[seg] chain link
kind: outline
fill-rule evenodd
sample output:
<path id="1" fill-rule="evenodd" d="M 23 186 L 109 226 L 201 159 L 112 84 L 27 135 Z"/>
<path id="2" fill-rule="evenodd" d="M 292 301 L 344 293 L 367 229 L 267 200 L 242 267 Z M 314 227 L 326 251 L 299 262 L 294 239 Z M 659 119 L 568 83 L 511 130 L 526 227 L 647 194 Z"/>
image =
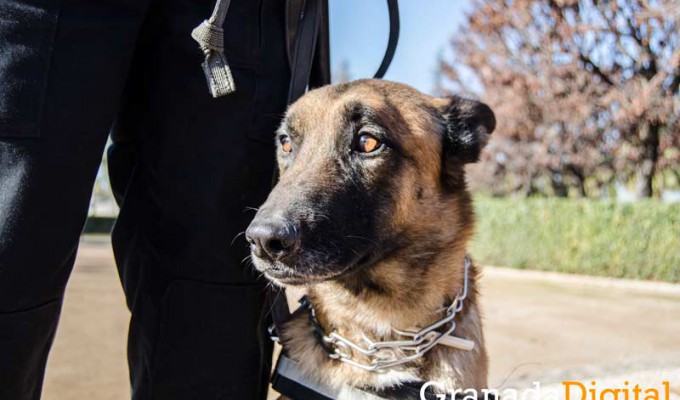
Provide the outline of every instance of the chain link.
<path id="1" fill-rule="evenodd" d="M 320 338 L 329 357 L 370 372 L 383 372 L 389 369 L 415 360 L 421 357 L 443 340 L 447 336 L 452 334 L 457 326 L 454 320 L 457 313 L 461 311 L 468 293 L 468 273 L 471 262 L 466 255 L 465 260 L 465 271 L 463 291 L 457 295 L 450 306 L 445 309 L 446 315 L 441 319 L 417 331 L 392 329 L 395 334 L 411 339 L 391 341 L 373 341 L 364 335 L 364 339 L 368 345 L 364 346 L 358 344 L 334 331 L 327 335 L 321 333 Z M 309 309 L 310 319 L 318 333 L 323 332 L 317 320 L 314 308 L 310 304 Z M 354 360 L 354 351 L 370 359 L 368 363 Z M 436 330 L 447 325 L 444 331 L 440 332 Z M 397 355 L 404 354 L 401 358 Z"/>

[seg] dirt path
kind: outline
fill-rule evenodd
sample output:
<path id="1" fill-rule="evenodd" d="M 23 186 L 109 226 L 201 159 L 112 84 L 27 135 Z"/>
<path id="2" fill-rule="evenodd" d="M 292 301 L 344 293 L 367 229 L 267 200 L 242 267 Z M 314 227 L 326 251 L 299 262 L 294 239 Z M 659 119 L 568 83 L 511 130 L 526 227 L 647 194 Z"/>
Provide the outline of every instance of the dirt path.
<path id="1" fill-rule="evenodd" d="M 489 271 L 483 279 L 485 326 L 491 361 L 490 386 L 516 387 L 527 386 L 535 379 L 544 384 L 555 383 L 567 378 L 589 380 L 602 377 L 629 376 L 649 376 L 657 378 L 666 376 L 661 370 L 680 370 L 680 296 L 644 293 L 631 289 L 601 288 L 578 284 L 524 279 L 513 275 Z M 126 330 L 129 317 L 113 262 L 109 243 L 104 240 L 87 240 L 82 245 L 67 292 L 61 323 L 49 362 L 43 398 L 47 400 L 129 400 L 129 392 L 125 359 Z M 672 385 L 675 392 L 680 386 L 680 378 L 675 371 Z"/>
<path id="2" fill-rule="evenodd" d="M 43 396 L 45 400 L 121 400 L 130 398 L 126 360 L 126 335 L 129 315 L 115 267 L 109 242 L 100 240 L 96 242 L 88 241 L 81 245 L 75 268 L 68 285 L 60 323 L 48 364 Z"/>
<path id="3" fill-rule="evenodd" d="M 636 371 L 660 369 L 680 368 L 680 296 L 650 294 L 628 289 L 604 288 L 509 278 L 487 273 L 483 280 L 485 331 L 489 343 L 491 372 L 489 384 L 496 388 L 506 380 L 505 387 L 528 385 L 535 380 L 548 383 L 571 379 L 589 380 L 600 377 L 631 374 Z M 676 377 L 676 385 L 680 385 L 680 377 Z"/>

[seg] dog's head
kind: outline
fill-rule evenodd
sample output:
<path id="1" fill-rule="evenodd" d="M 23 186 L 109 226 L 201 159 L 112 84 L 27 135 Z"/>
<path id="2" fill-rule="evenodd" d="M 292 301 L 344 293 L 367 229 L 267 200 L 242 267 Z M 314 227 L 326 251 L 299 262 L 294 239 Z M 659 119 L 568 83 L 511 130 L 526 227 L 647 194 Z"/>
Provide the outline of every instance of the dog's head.
<path id="1" fill-rule="evenodd" d="M 447 218 L 456 211 L 456 199 L 469 199 L 465 187 L 464 165 L 476 161 L 495 126 L 495 118 L 489 107 L 482 103 L 457 97 L 433 98 L 404 85 L 385 81 L 364 80 L 345 84 L 325 87 L 311 91 L 290 107 L 276 137 L 280 179 L 246 231 L 256 268 L 273 280 L 285 284 L 305 284 L 334 279 L 370 265 L 414 241 L 438 240 L 433 235 L 441 225 L 456 224 L 460 235 L 464 235 L 465 219 Z"/>

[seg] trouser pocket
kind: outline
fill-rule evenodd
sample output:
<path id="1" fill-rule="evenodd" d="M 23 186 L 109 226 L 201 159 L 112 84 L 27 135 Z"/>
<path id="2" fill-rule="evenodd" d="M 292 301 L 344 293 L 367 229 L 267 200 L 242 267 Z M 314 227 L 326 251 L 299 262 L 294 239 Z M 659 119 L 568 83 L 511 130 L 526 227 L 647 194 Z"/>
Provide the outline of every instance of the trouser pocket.
<path id="1" fill-rule="evenodd" d="M 36 137 L 40 135 L 40 124 L 44 102 L 50 61 L 57 24 L 60 2 L 56 0 L 0 0 L 0 137 Z"/>

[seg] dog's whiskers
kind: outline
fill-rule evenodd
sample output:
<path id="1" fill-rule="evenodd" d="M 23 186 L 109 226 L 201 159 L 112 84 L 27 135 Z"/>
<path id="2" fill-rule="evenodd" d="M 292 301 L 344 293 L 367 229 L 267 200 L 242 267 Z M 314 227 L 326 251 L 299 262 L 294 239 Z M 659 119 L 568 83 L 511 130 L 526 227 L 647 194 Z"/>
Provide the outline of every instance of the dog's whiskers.
<path id="1" fill-rule="evenodd" d="M 253 255 L 248 255 L 241 260 L 241 264 L 246 263 L 248 263 L 245 265 L 251 266 L 253 265 L 252 256 Z"/>
<path id="2" fill-rule="evenodd" d="M 321 214 L 316 215 L 315 217 L 320 219 L 324 219 L 328 221 L 330 221 L 330 217 L 326 216 L 328 215 Z"/>
<path id="3" fill-rule="evenodd" d="M 364 240 L 369 242 L 373 245 L 377 247 L 379 247 L 377 242 L 374 241 L 368 238 L 362 236 L 352 235 L 347 235 L 346 238 L 351 239 L 357 239 Z"/>
<path id="4" fill-rule="evenodd" d="M 233 239 L 232 240 L 230 244 L 230 246 L 232 246 L 238 238 L 240 236 L 246 233 L 244 232 L 246 231 L 242 231 L 238 233 L 237 233 Z"/>

